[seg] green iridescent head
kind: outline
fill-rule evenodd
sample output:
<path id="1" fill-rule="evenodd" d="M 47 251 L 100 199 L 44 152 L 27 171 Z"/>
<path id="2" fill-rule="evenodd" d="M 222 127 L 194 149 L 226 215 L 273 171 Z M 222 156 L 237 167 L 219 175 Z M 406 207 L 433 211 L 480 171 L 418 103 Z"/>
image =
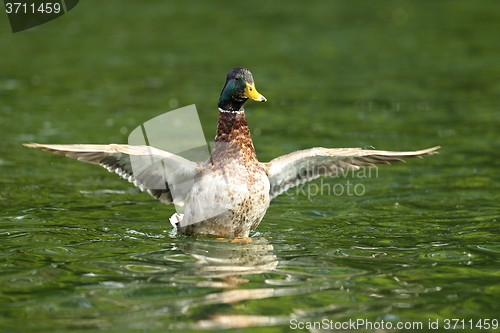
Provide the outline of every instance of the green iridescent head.
<path id="1" fill-rule="evenodd" d="M 227 76 L 225 84 L 222 90 L 218 104 L 219 108 L 226 111 L 238 111 L 243 110 L 243 106 L 247 99 L 251 99 L 255 101 L 264 102 L 268 100 L 258 92 L 255 87 L 252 74 L 248 69 L 241 67 L 237 67 L 230 71 Z"/>

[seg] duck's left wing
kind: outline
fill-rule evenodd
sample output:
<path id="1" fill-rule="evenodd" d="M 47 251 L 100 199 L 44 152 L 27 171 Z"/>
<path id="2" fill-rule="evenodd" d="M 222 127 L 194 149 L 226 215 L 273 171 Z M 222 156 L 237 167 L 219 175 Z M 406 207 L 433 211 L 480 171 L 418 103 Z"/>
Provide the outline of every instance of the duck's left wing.
<path id="1" fill-rule="evenodd" d="M 179 206 L 183 206 L 185 198 L 190 189 L 198 169 L 198 164 L 182 157 L 150 146 L 138 146 L 114 144 L 104 145 L 75 144 L 69 145 L 28 143 L 23 145 L 32 148 L 36 148 L 73 158 L 85 162 L 101 165 L 109 171 L 114 172 L 157 199 L 166 204 L 174 203 Z"/>
<path id="2" fill-rule="evenodd" d="M 410 157 L 418 157 L 435 154 L 440 147 L 438 146 L 432 148 L 416 151 L 399 152 L 375 150 L 365 150 L 358 148 L 348 148 L 330 149 L 318 147 L 294 152 L 274 159 L 267 163 L 261 163 L 267 173 L 270 183 L 270 198 L 272 199 L 290 188 L 304 183 L 322 176 L 332 175 L 342 170 L 356 170 L 361 167 L 372 166 L 378 164 L 389 164 L 392 162 L 405 162 L 399 158 Z"/>

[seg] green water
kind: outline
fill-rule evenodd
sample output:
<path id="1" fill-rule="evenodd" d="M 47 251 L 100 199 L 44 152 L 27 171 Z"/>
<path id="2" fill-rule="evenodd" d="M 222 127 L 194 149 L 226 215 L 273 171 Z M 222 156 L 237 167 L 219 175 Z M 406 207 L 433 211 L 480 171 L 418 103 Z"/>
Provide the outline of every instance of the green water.
<path id="1" fill-rule="evenodd" d="M 251 2 L 121 1 L 80 1 L 71 12 L 42 26 L 13 35 L 5 14 L 0 17 L 0 332 L 154 332 L 227 329 L 248 332 L 287 332 L 294 324 L 325 320 L 340 324 L 361 319 L 375 323 L 392 323 L 379 331 L 445 331 L 447 320 L 460 319 L 456 332 L 496 331 L 474 326 L 500 319 L 500 152 L 500 38 L 500 1 L 255 1 Z M 217 115 L 216 103 L 227 72 L 238 65 L 252 70 L 258 90 L 269 99 L 269 103 L 247 103 L 247 115 L 258 155 L 263 162 L 295 150 L 313 147 L 372 147 L 390 150 L 413 150 L 442 145 L 441 154 L 378 169 L 376 173 L 318 180 L 308 187 L 276 198 L 250 243 L 172 235 L 168 218 L 175 208 L 164 206 L 102 168 L 23 147 L 22 142 L 63 143 L 126 143 L 129 132 L 142 123 L 169 110 L 192 104 L 197 106 L 207 140 L 213 140 Z M 397 323 L 422 323 L 422 328 L 396 330 Z M 347 193 L 348 183 L 357 187 L 359 195 Z M 441 330 L 428 329 L 437 320 Z M 376 331 L 363 326 L 354 331 Z"/>

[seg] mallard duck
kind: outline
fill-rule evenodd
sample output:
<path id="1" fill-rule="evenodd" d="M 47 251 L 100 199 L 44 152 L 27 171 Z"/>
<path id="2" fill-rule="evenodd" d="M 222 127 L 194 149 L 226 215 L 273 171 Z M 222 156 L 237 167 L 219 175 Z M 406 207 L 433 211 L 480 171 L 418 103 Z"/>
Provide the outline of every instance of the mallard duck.
<path id="1" fill-rule="evenodd" d="M 439 146 L 417 151 L 398 152 L 352 148 L 331 149 L 318 147 L 294 152 L 274 159 L 267 163 L 258 162 L 244 110 L 244 104 L 249 99 L 259 102 L 267 102 L 266 98 L 257 91 L 251 72 L 247 68 L 238 67 L 229 72 L 218 103 L 218 124 L 214 147 L 209 158 L 203 162 L 193 162 L 180 156 L 149 146 L 137 146 L 116 144 L 104 145 L 89 145 L 85 144 L 67 145 L 29 143 L 23 145 L 78 159 L 81 161 L 101 165 L 110 171 L 118 174 L 165 204 L 175 204 L 183 209 L 183 213 L 176 213 L 169 219 L 179 234 L 189 235 L 208 234 L 227 236 L 248 237 L 250 232 L 258 226 L 270 205 L 270 201 L 290 188 L 322 176 L 332 175 L 343 170 L 356 170 L 363 167 L 402 161 L 401 157 L 417 157 L 434 154 Z M 132 169 L 133 160 L 143 162 L 143 167 Z"/>

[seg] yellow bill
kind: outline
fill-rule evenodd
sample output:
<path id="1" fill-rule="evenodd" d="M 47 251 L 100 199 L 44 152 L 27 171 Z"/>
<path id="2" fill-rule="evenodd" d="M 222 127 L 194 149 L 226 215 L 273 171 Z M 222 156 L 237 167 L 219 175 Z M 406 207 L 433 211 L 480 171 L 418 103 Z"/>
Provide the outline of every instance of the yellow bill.
<path id="1" fill-rule="evenodd" d="M 253 101 L 266 102 L 267 100 L 266 98 L 257 91 L 254 84 L 249 84 L 251 83 L 246 82 L 245 96 L 253 100 Z"/>

